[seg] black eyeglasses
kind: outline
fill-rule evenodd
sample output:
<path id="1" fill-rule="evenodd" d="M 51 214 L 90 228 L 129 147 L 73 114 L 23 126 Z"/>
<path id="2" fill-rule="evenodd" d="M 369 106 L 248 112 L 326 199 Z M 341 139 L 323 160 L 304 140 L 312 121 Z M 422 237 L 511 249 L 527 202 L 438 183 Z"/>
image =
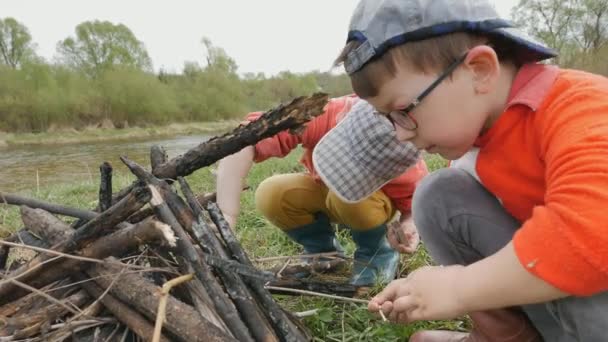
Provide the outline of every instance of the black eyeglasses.
<path id="1" fill-rule="evenodd" d="M 404 109 L 393 111 L 387 114 L 385 113 L 380 113 L 387 117 L 395 127 L 397 125 L 407 130 L 413 131 L 418 128 L 418 123 L 411 114 L 411 113 L 429 93 L 433 90 L 445 79 L 450 76 L 459 65 L 463 63 L 467 55 L 465 52 L 461 57 L 451 64 L 448 67 L 437 79 L 418 96 Z"/>

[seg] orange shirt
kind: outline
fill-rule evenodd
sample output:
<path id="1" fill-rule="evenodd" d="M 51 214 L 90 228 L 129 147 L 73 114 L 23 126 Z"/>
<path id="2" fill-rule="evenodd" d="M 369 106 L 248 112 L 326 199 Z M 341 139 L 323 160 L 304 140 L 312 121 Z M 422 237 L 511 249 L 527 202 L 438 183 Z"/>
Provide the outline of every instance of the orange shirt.
<path id="1" fill-rule="evenodd" d="M 565 292 L 577 295 L 589 295 L 608 290 L 608 79 L 588 73 L 539 64 L 530 64 L 522 67 L 513 83 L 507 109 L 487 132 L 479 138 L 474 149 L 458 161 L 454 162 L 455 167 L 467 168 L 492 193 L 499 199 L 507 211 L 523 224 L 513 238 L 515 251 L 522 265 L 530 272 Z"/>
<path id="2" fill-rule="evenodd" d="M 284 131 L 272 137 L 262 140 L 255 145 L 255 162 L 260 162 L 272 157 L 284 157 L 299 145 L 303 146 L 304 152 L 300 161 L 316 181 L 322 182 L 313 166 L 312 157 L 313 150 L 322 137 L 332 129 L 345 115 L 359 99 L 355 96 L 346 96 L 338 98 L 331 99 L 327 105 L 324 113 L 313 119 L 308 123 L 302 133 L 297 135 Z M 411 211 L 411 201 L 417 182 L 428 173 L 426 165 L 422 159 L 419 163 L 385 185 L 381 189 L 391 200 L 393 204 L 400 212 L 408 215 Z M 261 112 L 254 112 L 247 115 L 247 120 L 252 121 L 260 117 Z"/>

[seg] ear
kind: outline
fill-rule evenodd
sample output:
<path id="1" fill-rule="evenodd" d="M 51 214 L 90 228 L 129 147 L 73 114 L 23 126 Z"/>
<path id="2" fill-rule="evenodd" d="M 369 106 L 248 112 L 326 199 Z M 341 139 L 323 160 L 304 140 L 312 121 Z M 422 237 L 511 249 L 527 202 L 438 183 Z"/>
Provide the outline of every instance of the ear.
<path id="1" fill-rule="evenodd" d="M 485 94 L 492 90 L 495 86 L 498 80 L 500 72 L 500 64 L 495 51 L 490 47 L 486 45 L 481 45 L 473 48 L 469 51 L 463 65 L 471 72 L 475 93 Z"/>

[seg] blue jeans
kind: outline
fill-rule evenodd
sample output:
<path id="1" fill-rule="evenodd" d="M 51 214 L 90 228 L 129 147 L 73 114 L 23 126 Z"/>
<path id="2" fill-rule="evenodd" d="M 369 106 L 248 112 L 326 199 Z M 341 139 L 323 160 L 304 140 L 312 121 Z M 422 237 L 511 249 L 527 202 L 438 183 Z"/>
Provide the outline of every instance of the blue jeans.
<path id="1" fill-rule="evenodd" d="M 437 171 L 425 178 L 417 188 L 413 202 L 413 211 L 414 219 L 425 247 L 436 263 L 444 265 L 457 264 L 468 265 L 493 254 L 510 242 L 515 232 L 522 224 L 507 213 L 498 200 L 481 185 L 478 181 L 463 170 L 450 168 Z M 546 341 L 554 342 L 579 341 L 608 341 L 608 291 L 589 297 L 570 297 L 545 303 L 523 306 L 522 308 Z"/>

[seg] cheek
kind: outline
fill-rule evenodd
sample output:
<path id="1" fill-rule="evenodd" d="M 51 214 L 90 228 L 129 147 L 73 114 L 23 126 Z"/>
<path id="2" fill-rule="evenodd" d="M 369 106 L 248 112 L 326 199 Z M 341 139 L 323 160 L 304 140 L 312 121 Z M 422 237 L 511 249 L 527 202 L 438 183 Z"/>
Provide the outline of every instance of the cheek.
<path id="1" fill-rule="evenodd" d="M 432 104 L 433 108 L 429 108 L 428 115 L 420 126 L 419 134 L 431 143 L 440 146 L 457 148 L 455 147 L 471 146 L 477 137 L 480 131 L 484 121 L 481 115 L 477 115 L 478 110 L 473 101 L 464 101 L 461 99 L 472 98 L 463 92 L 458 90 L 448 95 L 438 97 L 436 102 Z"/>

